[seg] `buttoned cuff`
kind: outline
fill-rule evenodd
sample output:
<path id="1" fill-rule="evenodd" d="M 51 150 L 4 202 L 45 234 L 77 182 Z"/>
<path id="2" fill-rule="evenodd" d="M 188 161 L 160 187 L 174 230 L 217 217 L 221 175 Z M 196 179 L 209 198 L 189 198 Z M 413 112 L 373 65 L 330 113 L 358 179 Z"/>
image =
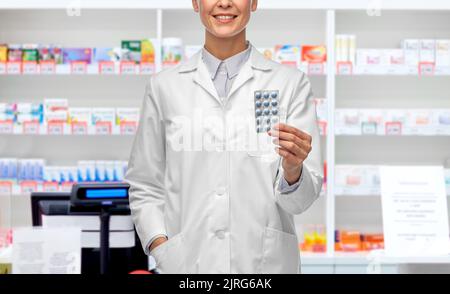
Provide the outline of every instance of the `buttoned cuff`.
<path id="1" fill-rule="evenodd" d="M 293 192 L 297 190 L 301 183 L 303 179 L 303 166 L 302 168 L 302 172 L 300 177 L 298 181 L 291 185 L 289 185 L 289 184 L 284 177 L 284 174 L 281 175 L 281 178 L 279 182 L 278 189 L 281 194 L 288 194 Z"/>

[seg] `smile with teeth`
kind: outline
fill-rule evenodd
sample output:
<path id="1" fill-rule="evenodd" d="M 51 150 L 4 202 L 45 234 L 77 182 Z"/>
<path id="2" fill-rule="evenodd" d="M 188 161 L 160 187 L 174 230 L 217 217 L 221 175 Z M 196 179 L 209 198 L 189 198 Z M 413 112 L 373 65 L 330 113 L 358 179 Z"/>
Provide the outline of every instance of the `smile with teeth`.
<path id="1" fill-rule="evenodd" d="M 219 21 L 222 22 L 229 22 L 236 18 L 238 16 L 232 15 L 215 15 L 214 18 Z"/>
<path id="2" fill-rule="evenodd" d="M 219 15 L 214 17 L 217 17 L 215 18 L 227 20 L 230 19 L 232 19 L 236 16 L 228 15 Z"/>

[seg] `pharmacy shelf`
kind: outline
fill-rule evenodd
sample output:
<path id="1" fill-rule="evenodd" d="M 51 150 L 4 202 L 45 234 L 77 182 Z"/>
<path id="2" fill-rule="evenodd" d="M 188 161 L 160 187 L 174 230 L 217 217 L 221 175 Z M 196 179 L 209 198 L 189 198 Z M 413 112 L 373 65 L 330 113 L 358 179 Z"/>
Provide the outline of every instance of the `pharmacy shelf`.
<path id="1" fill-rule="evenodd" d="M 450 10 L 450 4 L 445 1 L 433 0 L 429 0 L 425 2 L 420 0 L 410 0 L 407 2 L 400 0 L 393 0 L 382 2 L 376 2 L 369 0 L 344 0 L 340 1 L 328 0 L 318 0 L 314 1 L 300 0 L 293 1 L 291 0 L 267 0 L 259 2 L 260 9 L 286 9 L 319 10 L 352 10 L 356 9 L 361 10 L 375 10 L 379 9 L 400 10 L 434 10 L 443 9 Z M 130 0 L 126 1 L 116 0 L 98 0 L 82 1 L 77 5 L 78 2 L 71 0 L 40 0 L 39 4 L 32 0 L 5 0 L 0 3 L 0 9 L 63 9 L 77 7 L 89 9 L 187 9 L 192 9 L 190 1 L 180 0 L 173 0 L 169 1 L 159 0 L 154 1 L 138 0 Z"/>
<path id="2" fill-rule="evenodd" d="M 420 74 L 417 67 L 354 67 L 352 75 L 341 75 L 334 66 L 335 34 L 356 34 L 359 48 L 395 48 L 402 38 L 450 38 L 448 27 L 450 1 L 395 0 L 378 2 L 381 6 L 373 5 L 373 0 L 320 0 L 316 1 L 267 0 L 258 2 L 261 9 L 254 14 L 248 30 L 248 37 L 256 47 L 271 47 L 275 44 L 327 44 L 330 62 L 326 67 L 326 75 L 310 75 L 315 97 L 327 97 L 331 103 L 327 106 L 330 121 L 334 121 L 335 110 L 341 108 L 450 108 L 448 76 L 450 69 L 437 67 L 432 76 Z M 75 1 L 71 0 L 7 0 L 0 2 L 0 41 L 10 43 L 58 43 L 65 47 L 74 46 L 85 47 L 94 46 L 115 47 L 118 40 L 148 38 L 181 37 L 185 45 L 202 44 L 201 23 L 192 11 L 190 1 L 108 0 Z M 336 163 L 360 164 L 364 163 L 375 164 L 389 163 L 400 164 L 441 164 L 448 155 L 449 135 L 409 136 L 340 135 L 335 133 L 334 123 L 329 123 L 328 136 L 322 137 L 323 157 L 327 159 L 328 188 L 310 209 L 296 218 L 296 224 L 318 223 L 327 225 L 328 252 L 321 254 L 302 253 L 302 263 L 308 265 L 354 265 L 363 268 L 370 262 L 366 253 L 348 253 L 334 252 L 334 230 L 352 224 L 361 231 L 378 232 L 382 231 L 380 199 L 378 195 L 343 196 L 334 185 Z M 121 72 L 119 64 L 103 72 L 97 64 L 87 65 L 85 73 L 79 66 L 80 74 L 73 73 L 70 67 L 56 65 L 54 73 L 43 74 L 30 68 L 28 74 L 5 74 L 0 76 L 1 97 L 8 102 L 23 101 L 33 102 L 44 97 L 68 97 L 71 106 L 81 107 L 130 106 L 141 106 L 146 81 L 151 69 L 143 73 L 138 66 Z M 122 160 L 128 158 L 131 147 L 131 135 L 50 135 L 43 130 L 43 135 L 1 135 L 0 150 L 5 157 L 26 158 L 34 157 L 45 158 L 53 165 L 63 165 L 86 159 Z M 406 153 L 405 149 L 415 156 L 415 161 Z M 394 264 L 412 260 L 395 260 Z M 353 200 L 361 196 L 362 202 Z M 427 155 L 420 154 L 428 149 Z M 380 11 L 381 17 L 375 16 Z"/>
<path id="3" fill-rule="evenodd" d="M 0 123 L 0 136 L 4 135 L 9 136 L 50 136 L 125 136 L 132 136 L 135 134 L 137 125 L 133 124 L 120 126 L 116 125 L 111 126 L 109 125 L 101 125 L 97 126 L 91 125 L 88 126 L 84 124 L 77 125 L 73 125 L 61 123 L 50 124 L 48 125 L 32 123 L 29 126 Z"/>
<path id="4" fill-rule="evenodd" d="M 45 65 L 43 66 L 34 63 L 30 64 L 25 64 L 13 62 L 11 66 L 7 63 L 0 63 L 0 76 L 33 76 L 37 75 L 46 76 L 73 75 L 81 76 L 85 75 L 89 76 L 93 75 L 112 76 L 110 75 L 127 76 L 134 76 L 145 75 L 149 76 L 159 72 L 156 68 L 161 68 L 161 65 L 157 66 L 150 64 L 133 64 L 127 63 L 123 64 L 119 63 L 111 63 L 99 64 L 97 63 L 84 65 L 83 63 L 73 65 L 69 64 L 63 64 L 53 65 L 49 67 Z M 326 76 L 326 72 L 318 71 L 314 69 L 318 67 L 310 67 L 306 64 L 299 67 L 300 70 L 306 73 L 310 76 Z M 324 65 L 319 68 L 325 69 L 327 65 Z"/>

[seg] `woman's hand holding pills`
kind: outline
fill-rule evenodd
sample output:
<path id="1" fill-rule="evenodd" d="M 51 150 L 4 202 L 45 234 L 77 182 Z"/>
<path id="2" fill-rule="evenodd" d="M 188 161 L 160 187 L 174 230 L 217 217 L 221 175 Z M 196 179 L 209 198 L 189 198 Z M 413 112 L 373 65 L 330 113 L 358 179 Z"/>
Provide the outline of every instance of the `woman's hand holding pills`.
<path id="1" fill-rule="evenodd" d="M 274 144 L 279 145 L 276 149 L 277 153 L 283 158 L 282 164 L 286 181 L 291 185 L 297 182 L 300 178 L 304 161 L 305 161 L 312 149 L 311 142 L 312 144 L 312 137 L 308 134 L 292 126 L 286 124 L 280 123 L 274 126 L 273 129 L 268 132 L 270 136 L 275 137 L 273 140 Z"/>

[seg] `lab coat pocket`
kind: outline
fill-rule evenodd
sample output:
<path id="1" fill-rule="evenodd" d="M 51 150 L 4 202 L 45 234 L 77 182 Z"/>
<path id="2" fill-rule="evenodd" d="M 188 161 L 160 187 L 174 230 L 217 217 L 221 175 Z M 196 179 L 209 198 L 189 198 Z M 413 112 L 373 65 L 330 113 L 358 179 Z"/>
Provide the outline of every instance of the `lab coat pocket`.
<path id="1" fill-rule="evenodd" d="M 185 273 L 185 255 L 183 243 L 184 238 L 181 232 L 162 244 L 153 249 L 150 253 L 156 261 L 156 268 L 159 273 L 166 274 L 180 274 Z"/>
<path id="2" fill-rule="evenodd" d="M 300 269 L 300 259 L 297 236 L 296 235 L 284 232 L 274 229 L 266 227 L 264 233 L 263 253 L 262 264 L 262 274 L 292 274 L 299 273 Z"/>

